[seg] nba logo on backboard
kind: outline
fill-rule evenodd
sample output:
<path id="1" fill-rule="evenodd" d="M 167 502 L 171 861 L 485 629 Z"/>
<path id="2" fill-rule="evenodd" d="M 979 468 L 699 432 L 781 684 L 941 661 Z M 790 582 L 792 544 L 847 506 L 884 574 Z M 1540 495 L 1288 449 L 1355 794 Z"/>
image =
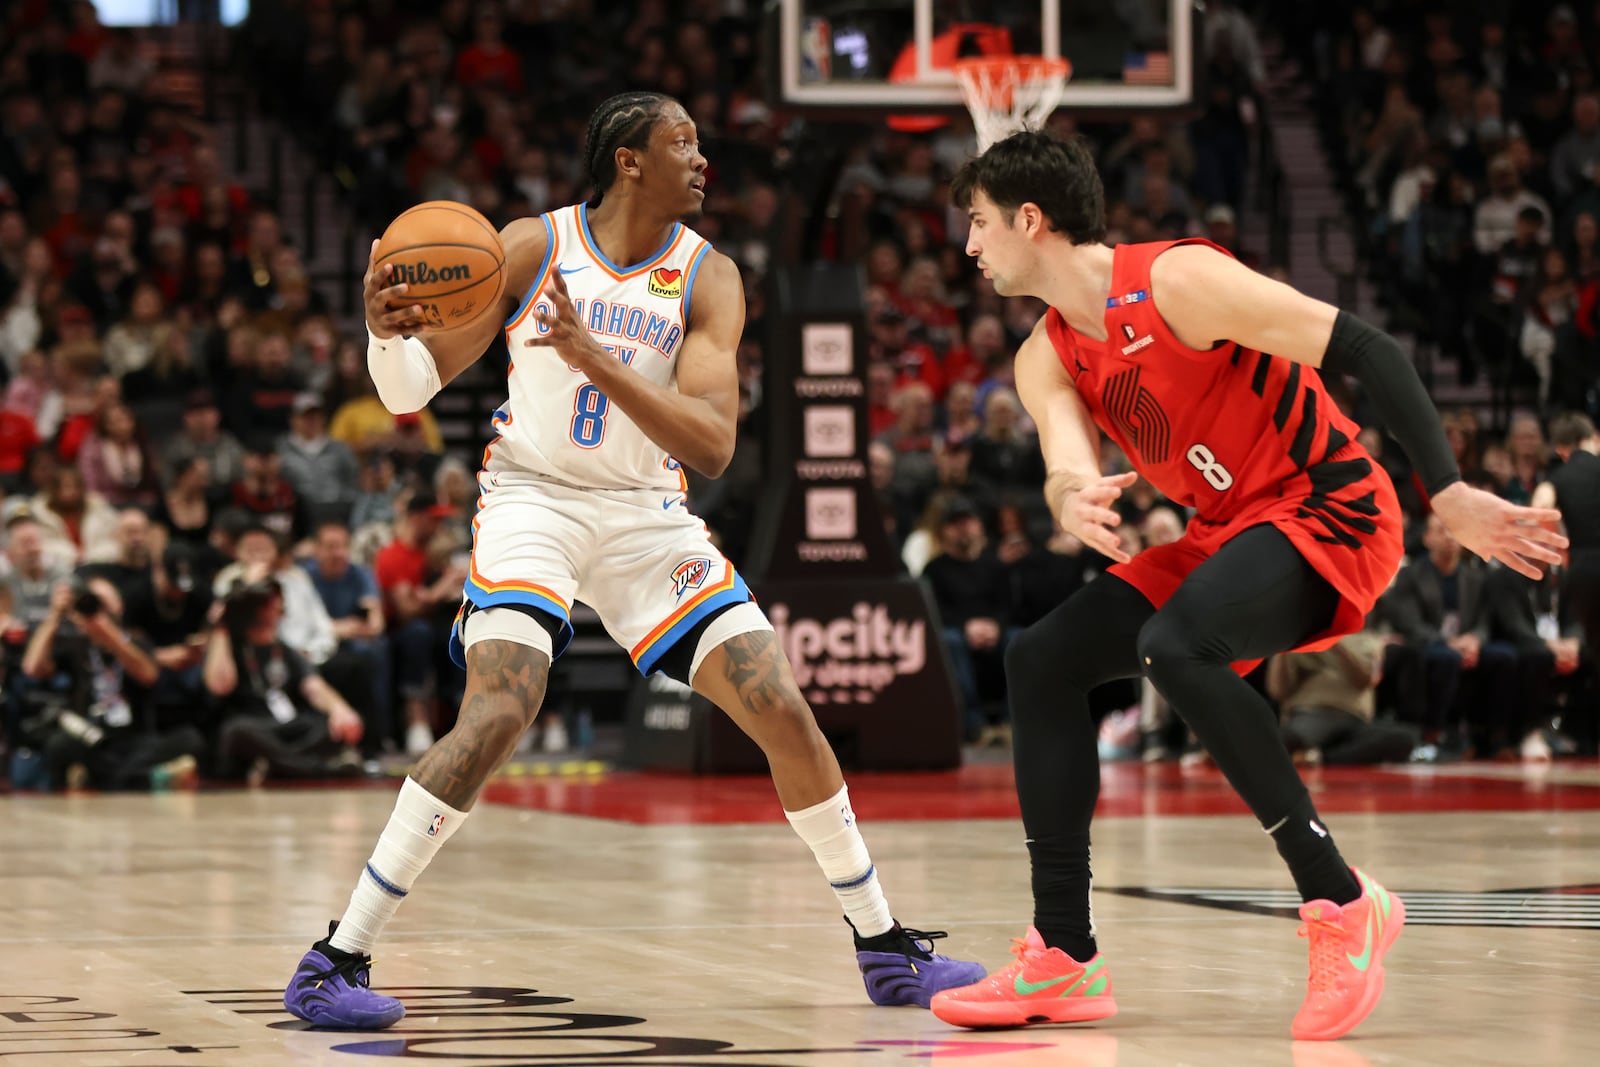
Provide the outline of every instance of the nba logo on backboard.
<path id="1" fill-rule="evenodd" d="M 683 274 L 680 269 L 657 268 L 650 273 L 647 288 L 651 295 L 668 299 L 682 298 L 684 286 Z"/>
<path id="2" fill-rule="evenodd" d="M 812 17 L 805 19 L 800 38 L 800 78 L 803 83 L 825 82 L 831 79 L 832 33 L 829 21 L 823 18 Z"/>
<path id="3" fill-rule="evenodd" d="M 672 573 L 671 578 L 676 596 L 681 597 L 687 590 L 699 588 L 709 575 L 711 568 L 711 560 L 704 558 L 694 558 L 681 563 Z"/>
<path id="4" fill-rule="evenodd" d="M 427 833 L 429 837 L 434 837 L 442 830 L 446 817 L 442 814 L 435 814 L 432 819 L 429 829 Z"/>

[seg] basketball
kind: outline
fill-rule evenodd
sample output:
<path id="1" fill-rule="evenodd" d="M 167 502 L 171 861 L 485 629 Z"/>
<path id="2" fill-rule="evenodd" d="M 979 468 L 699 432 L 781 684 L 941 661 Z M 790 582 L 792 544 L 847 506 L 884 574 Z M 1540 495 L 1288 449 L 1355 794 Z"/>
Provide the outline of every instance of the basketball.
<path id="1" fill-rule="evenodd" d="M 406 298 L 420 305 L 430 328 L 443 331 L 463 327 L 497 305 L 505 288 L 505 252 L 499 233 L 482 214 L 467 205 L 450 201 L 431 201 L 414 206 L 395 218 L 381 237 L 377 251 L 377 268 L 390 263 L 395 268 L 389 285 L 408 284 Z"/>

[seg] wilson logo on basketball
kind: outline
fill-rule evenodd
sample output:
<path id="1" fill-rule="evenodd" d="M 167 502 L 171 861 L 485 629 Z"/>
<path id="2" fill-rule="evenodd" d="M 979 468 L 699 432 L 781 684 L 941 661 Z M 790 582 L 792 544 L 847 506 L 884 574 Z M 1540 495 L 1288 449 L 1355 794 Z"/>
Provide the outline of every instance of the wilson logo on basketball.
<path id="1" fill-rule="evenodd" d="M 657 268 L 650 273 L 647 287 L 650 294 L 659 297 L 670 299 L 678 299 L 683 295 L 684 281 L 681 270 L 677 269 Z"/>
<path id="2" fill-rule="evenodd" d="M 671 578 L 676 596 L 681 597 L 687 590 L 699 588 L 711 573 L 712 562 L 705 558 L 695 558 L 680 564 L 673 572 Z"/>
<path id="3" fill-rule="evenodd" d="M 469 266 L 462 264 L 434 267 L 425 260 L 420 260 L 413 264 L 394 262 L 394 280 L 397 284 L 401 282 L 411 285 L 427 285 L 442 282 L 465 281 L 471 279 L 471 271 Z"/>

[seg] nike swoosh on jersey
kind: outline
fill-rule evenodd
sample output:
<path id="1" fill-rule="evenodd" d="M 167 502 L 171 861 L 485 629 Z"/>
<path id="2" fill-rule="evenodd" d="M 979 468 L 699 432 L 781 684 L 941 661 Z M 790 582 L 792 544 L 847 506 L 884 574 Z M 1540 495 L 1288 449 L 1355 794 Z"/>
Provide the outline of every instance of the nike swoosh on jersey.
<path id="1" fill-rule="evenodd" d="M 565 275 L 588 269 L 588 264 L 569 268 L 558 264 L 558 272 Z"/>

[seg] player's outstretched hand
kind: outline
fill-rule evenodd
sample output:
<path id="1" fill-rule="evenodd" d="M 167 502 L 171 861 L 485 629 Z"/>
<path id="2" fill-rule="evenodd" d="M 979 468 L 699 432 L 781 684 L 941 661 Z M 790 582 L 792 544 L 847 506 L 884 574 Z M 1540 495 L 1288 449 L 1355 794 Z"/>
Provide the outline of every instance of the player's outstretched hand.
<path id="1" fill-rule="evenodd" d="M 369 263 L 364 279 L 363 297 L 367 324 L 373 334 L 384 340 L 400 334 L 414 335 L 422 332 L 427 325 L 421 306 L 406 301 L 406 283 L 389 285 L 393 272 L 392 263 L 378 267 L 376 252 L 380 241 L 374 238 L 369 253 Z"/>
<path id="2" fill-rule="evenodd" d="M 1558 529 L 1561 518 L 1560 511 L 1519 506 L 1488 492 L 1457 482 L 1439 493 L 1430 501 L 1434 510 L 1463 547 L 1486 560 L 1497 560 L 1519 573 L 1537 581 L 1542 576 L 1541 564 L 1558 564 L 1564 561 L 1568 540 Z"/>
<path id="3" fill-rule="evenodd" d="M 548 314 L 535 308 L 531 317 L 548 332 L 530 337 L 524 342 L 525 346 L 548 346 L 570 360 L 578 354 L 578 350 L 587 344 L 595 343 L 586 326 L 576 313 L 561 272 L 552 270 L 546 290 L 551 300 L 552 311 Z"/>
<path id="4" fill-rule="evenodd" d="M 1124 489 L 1134 484 L 1139 476 L 1134 471 L 1122 474 L 1102 477 L 1067 495 L 1059 521 L 1064 530 L 1075 535 L 1089 548 L 1122 564 L 1131 560 L 1113 529 L 1121 523 L 1121 516 L 1111 506 Z"/>

